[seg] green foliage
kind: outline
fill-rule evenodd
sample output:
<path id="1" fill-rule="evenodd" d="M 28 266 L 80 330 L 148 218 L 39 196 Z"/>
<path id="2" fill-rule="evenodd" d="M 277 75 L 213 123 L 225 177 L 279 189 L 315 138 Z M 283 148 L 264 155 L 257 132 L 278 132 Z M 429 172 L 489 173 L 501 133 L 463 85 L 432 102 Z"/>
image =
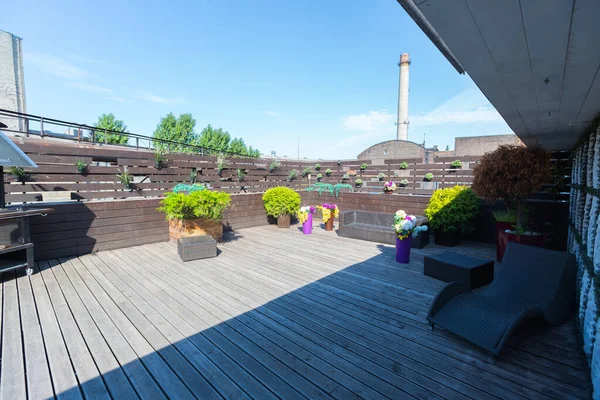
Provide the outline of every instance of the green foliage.
<path id="1" fill-rule="evenodd" d="M 497 222 L 501 222 L 516 223 L 517 217 L 516 210 L 512 209 L 506 209 L 502 210 L 498 210 L 493 212 L 494 217 Z"/>
<path id="2" fill-rule="evenodd" d="M 324 176 L 320 173 L 318 174 L 317 175 L 317 180 L 320 181 L 323 177 Z"/>
<path id="3" fill-rule="evenodd" d="M 244 179 L 246 175 L 246 171 L 238 168 L 237 171 L 237 176 L 238 182 L 242 182 Z"/>
<path id="4" fill-rule="evenodd" d="M 166 158 L 163 152 L 159 151 L 155 151 L 154 153 L 155 167 L 160 170 L 161 169 L 166 166 Z"/>
<path id="5" fill-rule="evenodd" d="M 192 148 L 185 145 L 193 145 L 196 138 L 194 131 L 196 121 L 190 113 L 182 114 L 177 118 L 173 113 L 169 113 L 165 117 L 161 119 L 153 134 L 153 138 L 158 139 L 176 142 L 177 144 L 154 141 L 154 148 L 163 153 L 168 152 L 180 152 L 189 153 L 193 152 Z"/>
<path id="6" fill-rule="evenodd" d="M 379 173 L 377 176 L 377 177 L 379 180 L 380 181 L 381 181 L 387 176 L 383 173 Z"/>
<path id="7" fill-rule="evenodd" d="M 194 140 L 194 144 L 207 149 L 208 154 L 217 154 L 229 151 L 231 138 L 229 133 L 221 128 L 214 129 L 210 124 L 203 129 L 198 137 Z M 238 139 L 234 145 L 235 147 L 239 147 L 242 143 L 245 149 L 245 145 L 242 139 Z"/>
<path id="8" fill-rule="evenodd" d="M 94 125 L 95 129 L 95 141 L 99 143 L 105 143 L 105 134 L 103 130 L 119 132 L 126 132 L 127 128 L 123 121 L 116 119 L 112 113 L 107 114 L 102 114 Z M 106 132 L 106 143 L 113 144 L 126 144 L 128 141 L 128 136 L 115 133 Z"/>
<path id="9" fill-rule="evenodd" d="M 462 168 L 462 162 L 459 160 L 455 160 L 451 163 L 450 167 L 454 169 L 458 169 Z"/>
<path id="10" fill-rule="evenodd" d="M 189 176 L 190 181 L 192 184 L 196 182 L 198 173 L 196 169 L 197 168 L 193 168 L 191 172 L 190 173 L 190 178 Z"/>
<path id="11" fill-rule="evenodd" d="M 318 171 L 320 171 L 321 167 L 321 166 L 318 162 L 315 166 L 315 170 Z"/>
<path id="12" fill-rule="evenodd" d="M 224 211 L 231 203 L 231 198 L 229 193 L 206 190 L 196 190 L 186 194 L 181 192 L 177 193 L 172 192 L 166 193 L 166 197 L 160 202 L 161 206 L 157 210 L 164 212 L 168 220 L 173 219 L 186 220 L 202 218 L 206 218 L 218 221 L 221 219 Z"/>
<path id="13" fill-rule="evenodd" d="M 341 179 L 345 181 L 350 179 L 350 178 L 349 174 L 345 174 L 341 177 L 343 178 Z"/>
<path id="14" fill-rule="evenodd" d="M 409 182 L 407 179 L 403 179 L 399 182 L 400 186 L 406 187 L 404 186 L 407 186 Z"/>
<path id="15" fill-rule="evenodd" d="M 360 170 L 363 171 L 365 171 L 367 169 L 368 165 L 369 164 L 363 163 L 360 166 Z"/>
<path id="16" fill-rule="evenodd" d="M 401 162 L 399 166 L 399 169 L 404 170 L 406 170 L 408 167 L 408 163 L 406 162 Z"/>
<path id="17" fill-rule="evenodd" d="M 354 182 L 357 187 L 358 187 L 362 186 L 363 182 L 363 180 L 361 179 L 355 179 L 355 181 Z"/>
<path id="18" fill-rule="evenodd" d="M 305 167 L 302 171 L 302 177 L 305 177 L 312 172 L 312 169 L 309 167 Z"/>
<path id="19" fill-rule="evenodd" d="M 424 177 L 424 180 L 427 181 L 431 181 L 434 177 L 435 176 L 431 173 L 426 173 Z"/>
<path id="20" fill-rule="evenodd" d="M 288 181 L 290 182 L 296 179 L 297 179 L 298 175 L 298 171 L 295 169 L 294 169 L 290 171 L 288 175 Z"/>
<path id="21" fill-rule="evenodd" d="M 274 217 L 279 217 L 285 215 L 296 215 L 299 211 L 301 199 L 299 194 L 295 191 L 289 188 L 280 186 L 266 190 L 262 198 L 267 215 Z"/>
<path id="22" fill-rule="evenodd" d="M 328 183 L 323 183 L 317 182 L 310 186 L 305 189 L 307 191 L 316 191 L 320 196 L 324 192 L 328 192 L 329 194 L 334 195 L 336 199 L 339 197 L 339 194 L 342 189 L 347 189 L 351 192 L 353 192 L 353 187 L 349 184 L 339 183 L 332 185 Z"/>
<path id="23" fill-rule="evenodd" d="M 272 161 L 269 166 L 269 172 L 271 172 L 271 173 L 280 167 L 280 162 L 276 161 Z"/>
<path id="24" fill-rule="evenodd" d="M 243 139 L 241 138 L 234 138 L 234 139 L 230 141 L 227 151 L 234 153 L 238 155 L 248 155 L 248 149 Z"/>
<path id="25" fill-rule="evenodd" d="M 175 186 L 172 190 L 173 193 L 177 194 L 183 192 L 191 193 L 197 191 L 201 191 L 206 189 L 205 185 L 197 183 L 198 184 L 188 184 L 180 183 Z"/>
<path id="26" fill-rule="evenodd" d="M 75 164 L 78 171 L 78 172 L 83 173 L 85 173 L 87 169 L 88 166 L 86 162 L 80 159 L 77 159 L 76 164 Z"/>
<path id="27" fill-rule="evenodd" d="M 326 176 L 330 176 L 332 172 L 331 169 L 327 168 L 325 172 Z"/>
<path id="28" fill-rule="evenodd" d="M 425 213 L 429 221 L 430 226 L 434 229 L 449 233 L 468 233 L 474 230 L 473 221 L 479 212 L 480 206 L 480 200 L 468 186 L 456 186 L 451 188 L 439 189 L 433 193 Z"/>
<path id="29" fill-rule="evenodd" d="M 228 162 L 227 161 L 223 155 L 219 155 L 221 156 L 217 157 L 217 167 L 218 175 L 221 176 L 222 171 L 228 166 Z"/>
<path id="30" fill-rule="evenodd" d="M 12 176 L 18 179 L 20 179 L 24 178 L 27 174 L 24 169 L 23 167 L 17 166 L 12 166 L 9 171 Z"/>
<path id="31" fill-rule="evenodd" d="M 125 166 L 122 171 L 118 168 L 119 174 L 116 174 L 116 179 L 126 187 L 130 187 L 133 181 L 133 176 L 130 174 L 127 166 Z"/>

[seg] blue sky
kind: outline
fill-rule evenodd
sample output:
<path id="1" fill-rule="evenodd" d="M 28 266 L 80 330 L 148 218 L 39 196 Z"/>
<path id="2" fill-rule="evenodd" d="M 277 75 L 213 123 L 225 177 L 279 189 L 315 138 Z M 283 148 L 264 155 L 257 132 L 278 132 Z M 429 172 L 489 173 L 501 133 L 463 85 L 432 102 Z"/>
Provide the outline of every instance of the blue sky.
<path id="1" fill-rule="evenodd" d="M 190 111 L 197 120 L 197 131 L 208 124 L 221 127 L 265 153 L 276 150 L 278 155 L 296 156 L 299 137 L 301 158 L 352 158 L 369 145 L 395 138 L 398 76 L 397 62 L 401 53 L 409 51 L 412 61 L 410 75 L 409 140 L 421 143 L 426 132 L 427 145 L 453 146 L 455 136 L 511 133 L 510 129 L 468 77 L 458 74 L 394 0 L 277 1 L 273 0 L 121 1 L 86 2 L 82 1 L 43 2 L 23 0 L 3 5 L 4 18 L 0 28 L 23 38 L 27 106 L 30 113 L 90 124 L 102 113 L 111 112 L 124 121 L 131 132 L 151 135 L 161 117 L 172 111 L 177 114 Z"/>

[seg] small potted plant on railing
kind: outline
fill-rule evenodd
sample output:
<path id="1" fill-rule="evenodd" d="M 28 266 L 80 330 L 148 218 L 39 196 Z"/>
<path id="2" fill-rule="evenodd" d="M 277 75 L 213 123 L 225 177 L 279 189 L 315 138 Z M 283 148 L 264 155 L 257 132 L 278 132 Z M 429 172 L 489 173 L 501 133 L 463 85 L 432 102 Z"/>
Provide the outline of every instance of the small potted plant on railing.
<path id="1" fill-rule="evenodd" d="M 28 175 L 28 174 L 24 169 L 23 167 L 17 166 L 12 166 L 9 171 L 12 176 L 18 181 L 22 183 L 24 183 Z"/>
<path id="2" fill-rule="evenodd" d="M 455 160 L 450 164 L 450 168 L 453 169 L 461 169 L 462 167 L 462 162 L 459 160 Z"/>
<path id="3" fill-rule="evenodd" d="M 292 182 L 293 180 L 297 179 L 298 173 L 299 172 L 295 169 L 294 169 L 290 171 L 288 175 L 288 182 Z"/>
<path id="4" fill-rule="evenodd" d="M 183 184 L 175 187 L 173 192 L 166 193 L 166 197 L 161 201 L 161 205 L 157 210 L 164 212 L 169 223 L 169 231 L 170 239 L 175 240 L 184 237 L 204 235 L 210 235 L 218 241 L 222 241 L 223 231 L 222 217 L 224 210 L 231 204 L 231 198 L 229 194 L 225 192 L 206 190 L 203 185 L 187 185 Z"/>
<path id="5" fill-rule="evenodd" d="M 309 175 L 310 173 L 311 175 L 312 169 L 309 167 L 305 167 L 302 171 L 302 177 L 305 177 Z"/>
<path id="6" fill-rule="evenodd" d="M 155 168 L 159 170 L 160 170 L 166 166 L 166 158 L 163 152 L 162 151 L 158 151 L 154 153 Z"/>
<path id="7" fill-rule="evenodd" d="M 316 177 L 318 182 L 320 182 L 323 177 L 324 176 L 320 173 L 316 175 L 318 176 Z"/>
<path id="8" fill-rule="evenodd" d="M 409 183 L 410 182 L 406 179 L 402 179 L 399 183 L 399 186 L 402 187 L 406 187 Z"/>
<path id="9" fill-rule="evenodd" d="M 480 200 L 468 186 L 456 186 L 451 188 L 439 189 L 433 192 L 428 205 L 425 211 L 430 226 L 435 232 L 435 243 L 439 245 L 451 247 L 455 246 L 459 243 L 460 235 L 472 232 L 474 228 L 473 223 L 480 209 Z"/>
<path id="10" fill-rule="evenodd" d="M 130 174 L 127 166 L 124 166 L 122 171 L 118 168 L 119 174 L 116 174 L 116 177 L 119 182 L 127 189 L 131 189 L 133 186 L 133 176 Z"/>
<path id="11" fill-rule="evenodd" d="M 421 189 L 433 190 L 436 189 L 436 182 L 432 182 L 433 178 L 434 180 L 434 175 L 430 172 L 429 172 L 424 175 L 423 180 L 420 184 Z"/>
<path id="12" fill-rule="evenodd" d="M 404 170 L 408 169 L 408 163 L 406 162 L 401 162 L 399 165 L 399 169 L 402 170 Z"/>
<path id="13" fill-rule="evenodd" d="M 196 182 L 198 173 L 196 169 L 194 167 L 190 173 L 190 174 L 189 178 L 191 183 L 194 184 Z"/>
<path id="14" fill-rule="evenodd" d="M 272 161 L 269 166 L 269 172 L 272 173 L 280 167 L 280 163 L 277 161 Z"/>
<path id="15" fill-rule="evenodd" d="M 359 178 L 354 180 L 356 188 L 357 187 L 361 187 L 363 183 L 363 180 Z"/>
<path id="16" fill-rule="evenodd" d="M 342 176 L 342 180 L 344 181 L 348 181 L 350 179 L 350 175 L 349 174 L 345 174 Z"/>
<path id="17" fill-rule="evenodd" d="M 271 217 L 277 218 L 277 226 L 280 228 L 289 228 L 291 217 L 297 215 L 300 207 L 300 195 L 292 189 L 281 186 L 280 186 L 266 190 L 262 197 L 266 214 Z"/>
<path id="18" fill-rule="evenodd" d="M 363 172 L 367 169 L 368 165 L 369 164 L 363 163 L 360 166 L 360 171 Z"/>
<path id="19" fill-rule="evenodd" d="M 429 182 L 433 180 L 434 176 L 431 172 L 425 174 L 423 179 L 425 182 Z"/>
<path id="20" fill-rule="evenodd" d="M 245 178 L 246 174 L 246 170 L 244 169 L 239 169 L 238 167 L 237 172 L 237 178 L 238 182 L 243 182 Z"/>
<path id="21" fill-rule="evenodd" d="M 395 183 L 393 181 L 389 181 L 384 183 L 383 190 L 385 194 L 393 194 L 393 193 L 396 189 L 397 188 Z"/>
<path id="22" fill-rule="evenodd" d="M 318 171 L 320 171 L 321 167 L 321 166 L 318 162 L 315 166 L 315 170 Z"/>
<path id="23" fill-rule="evenodd" d="M 335 217 L 338 217 L 339 213 L 339 209 L 336 204 L 328 204 L 326 203 L 319 207 L 322 213 L 322 219 L 325 224 L 325 231 L 333 231 L 333 225 Z"/>
<path id="24" fill-rule="evenodd" d="M 327 176 L 331 176 L 332 170 L 328 168 L 327 168 L 325 172 L 326 177 Z"/>
<path id="25" fill-rule="evenodd" d="M 312 206 L 305 206 L 301 207 L 298 213 L 298 217 L 299 221 L 303 224 L 303 234 L 311 234 L 312 230 L 313 216 L 316 211 L 316 207 Z"/>
<path id="26" fill-rule="evenodd" d="M 227 160 L 222 155 L 217 158 L 217 171 L 219 176 L 223 176 L 222 175 L 223 170 L 227 168 L 228 164 Z"/>
<path id="27" fill-rule="evenodd" d="M 383 173 L 379 173 L 377 176 L 377 177 L 379 181 L 383 181 L 383 179 L 387 176 Z"/>
<path id="28" fill-rule="evenodd" d="M 419 232 L 429 230 L 426 225 L 417 226 L 417 218 L 413 215 L 409 215 L 403 210 L 398 210 L 394 216 L 394 227 L 396 238 L 396 262 L 405 264 L 409 263 L 412 238 L 418 236 Z"/>
<path id="29" fill-rule="evenodd" d="M 84 161 L 80 159 L 77 159 L 76 164 L 75 164 L 77 169 L 80 174 L 85 175 L 87 171 L 88 167 L 87 163 Z"/>
<path id="30" fill-rule="evenodd" d="M 401 162 L 399 165 L 399 170 L 397 170 L 394 172 L 395 176 L 400 177 L 409 176 L 410 172 L 409 170 L 408 172 L 408 163 L 406 162 Z"/>

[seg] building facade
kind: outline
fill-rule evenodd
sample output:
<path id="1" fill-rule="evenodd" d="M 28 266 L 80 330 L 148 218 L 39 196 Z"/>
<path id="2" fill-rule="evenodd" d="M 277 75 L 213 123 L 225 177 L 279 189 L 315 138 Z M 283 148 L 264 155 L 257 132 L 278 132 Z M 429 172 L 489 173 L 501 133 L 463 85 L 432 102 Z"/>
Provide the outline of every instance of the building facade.
<path id="1" fill-rule="evenodd" d="M 17 112 L 26 113 L 26 101 L 23 65 L 22 48 L 22 39 L 10 33 L 0 30 L 0 109 L 4 109 Z M 26 129 L 24 120 L 11 117 L 0 116 L 0 121 L 8 126 L 7 130 L 22 131 Z"/>

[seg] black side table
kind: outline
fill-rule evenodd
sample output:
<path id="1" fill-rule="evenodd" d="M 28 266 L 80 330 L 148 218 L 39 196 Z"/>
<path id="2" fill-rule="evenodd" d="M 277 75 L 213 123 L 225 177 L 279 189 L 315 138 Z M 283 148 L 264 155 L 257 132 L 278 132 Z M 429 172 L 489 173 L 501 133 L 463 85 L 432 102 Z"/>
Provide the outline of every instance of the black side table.
<path id="1" fill-rule="evenodd" d="M 455 281 L 463 283 L 471 290 L 492 282 L 494 275 L 494 261 L 481 259 L 459 254 L 451 251 L 447 251 L 440 254 L 424 257 L 424 275 L 432 277 L 447 282 L 451 282 Z"/>

